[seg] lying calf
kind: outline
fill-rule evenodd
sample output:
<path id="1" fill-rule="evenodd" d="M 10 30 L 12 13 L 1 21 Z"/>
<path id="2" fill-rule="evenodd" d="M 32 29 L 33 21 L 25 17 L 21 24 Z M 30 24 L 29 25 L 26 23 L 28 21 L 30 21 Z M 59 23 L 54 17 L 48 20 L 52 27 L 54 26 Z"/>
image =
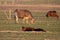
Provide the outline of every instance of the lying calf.
<path id="1" fill-rule="evenodd" d="M 34 29 L 34 31 L 40 31 L 47 32 L 43 29 L 39 28 L 38 29 Z"/>
<path id="2" fill-rule="evenodd" d="M 39 31 L 46 32 L 44 29 L 38 28 L 37 29 L 28 27 L 22 27 L 22 30 L 25 31 Z"/>

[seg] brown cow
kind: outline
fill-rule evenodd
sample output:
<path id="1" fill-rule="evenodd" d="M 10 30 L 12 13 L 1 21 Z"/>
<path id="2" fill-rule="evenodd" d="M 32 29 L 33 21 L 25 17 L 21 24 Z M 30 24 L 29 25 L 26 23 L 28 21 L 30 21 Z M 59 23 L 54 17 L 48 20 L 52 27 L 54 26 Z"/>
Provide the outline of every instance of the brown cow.
<path id="1" fill-rule="evenodd" d="M 56 11 L 48 11 L 47 15 L 45 16 L 48 17 L 55 17 L 59 18 L 59 16 L 58 16 Z"/>
<path id="2" fill-rule="evenodd" d="M 30 19 L 31 23 L 34 23 L 34 19 L 30 11 L 29 10 L 17 9 L 13 12 L 15 12 L 15 15 L 16 23 L 20 23 L 18 22 L 18 18 L 22 18 L 23 20 L 23 24 L 24 22 L 28 23 Z"/>
<path id="3" fill-rule="evenodd" d="M 25 27 L 23 25 L 22 30 L 23 31 L 38 31 L 47 32 L 45 30 L 40 28 L 37 28 Z"/>

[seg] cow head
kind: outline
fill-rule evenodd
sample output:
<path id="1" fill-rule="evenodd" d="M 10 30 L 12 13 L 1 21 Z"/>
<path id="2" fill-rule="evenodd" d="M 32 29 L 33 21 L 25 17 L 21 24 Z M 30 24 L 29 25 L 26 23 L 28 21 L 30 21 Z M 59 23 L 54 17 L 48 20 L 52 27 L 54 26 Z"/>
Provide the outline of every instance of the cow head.
<path id="1" fill-rule="evenodd" d="M 31 21 L 32 25 L 35 21 L 35 19 L 32 19 Z"/>

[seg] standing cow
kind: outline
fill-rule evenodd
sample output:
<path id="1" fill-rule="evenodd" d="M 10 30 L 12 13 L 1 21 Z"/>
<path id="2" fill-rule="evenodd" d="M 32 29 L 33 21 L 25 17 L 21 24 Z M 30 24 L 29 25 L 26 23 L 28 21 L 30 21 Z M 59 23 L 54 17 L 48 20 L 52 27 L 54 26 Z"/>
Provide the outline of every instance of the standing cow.
<path id="1" fill-rule="evenodd" d="M 34 19 L 30 11 L 29 10 L 17 9 L 13 12 L 15 12 L 14 18 L 15 16 L 16 23 L 20 23 L 18 22 L 18 18 L 22 18 L 23 19 L 22 23 L 27 22 L 25 23 L 29 23 L 29 21 L 32 23 L 34 23 Z"/>
<path id="2" fill-rule="evenodd" d="M 59 16 L 58 16 L 56 11 L 48 11 L 46 15 L 46 17 L 54 17 L 59 18 Z"/>

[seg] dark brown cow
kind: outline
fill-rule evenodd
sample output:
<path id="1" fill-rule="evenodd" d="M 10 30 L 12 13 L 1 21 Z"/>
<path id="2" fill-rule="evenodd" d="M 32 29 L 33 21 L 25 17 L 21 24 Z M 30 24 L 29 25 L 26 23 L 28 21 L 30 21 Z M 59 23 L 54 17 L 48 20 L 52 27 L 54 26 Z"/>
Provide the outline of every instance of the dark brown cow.
<path id="1" fill-rule="evenodd" d="M 55 17 L 59 18 L 59 16 L 58 16 L 56 11 L 48 11 L 47 15 L 45 16 L 48 17 Z"/>
<path id="2" fill-rule="evenodd" d="M 24 22 L 28 23 L 30 19 L 31 23 L 34 23 L 34 20 L 32 15 L 30 11 L 29 10 L 25 10 L 21 9 L 23 10 L 19 9 L 17 9 L 13 12 L 15 12 L 15 15 L 16 23 L 20 23 L 18 22 L 18 18 L 22 18 L 23 20 L 23 24 Z"/>
<path id="3" fill-rule="evenodd" d="M 40 28 L 37 28 L 25 27 L 23 25 L 22 30 L 23 31 L 38 31 L 47 32 L 45 30 Z"/>

